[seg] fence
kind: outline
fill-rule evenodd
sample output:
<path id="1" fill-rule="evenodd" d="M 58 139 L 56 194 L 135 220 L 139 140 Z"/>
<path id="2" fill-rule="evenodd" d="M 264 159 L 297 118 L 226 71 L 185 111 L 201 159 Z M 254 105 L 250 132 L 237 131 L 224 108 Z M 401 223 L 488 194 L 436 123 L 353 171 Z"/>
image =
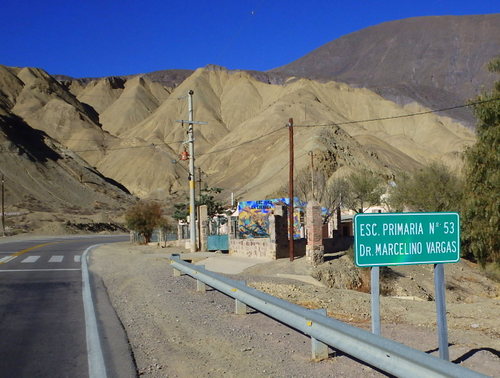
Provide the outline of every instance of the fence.
<path id="1" fill-rule="evenodd" d="M 178 239 L 178 237 L 176 233 L 166 233 L 162 232 L 159 230 L 154 230 L 151 237 L 150 242 L 154 242 L 158 243 L 170 241 L 174 241 Z M 131 230 L 130 235 L 131 242 L 142 244 L 145 243 L 145 238 L 137 232 L 136 231 L 132 231 Z"/>
<path id="2" fill-rule="evenodd" d="M 162 232 L 159 230 L 155 230 L 152 235 L 151 240 L 151 242 L 159 242 L 174 241 L 178 239 L 177 234 L 175 233 L 166 233 Z"/>
<path id="3" fill-rule="evenodd" d="M 227 235 L 229 232 L 229 225 L 230 227 L 229 221 L 227 217 L 217 216 L 218 217 L 208 218 L 207 221 L 207 232 L 208 236 L 223 235 Z"/>
<path id="4" fill-rule="evenodd" d="M 178 227 L 178 239 L 190 239 L 190 229 L 189 224 L 179 224 Z"/>

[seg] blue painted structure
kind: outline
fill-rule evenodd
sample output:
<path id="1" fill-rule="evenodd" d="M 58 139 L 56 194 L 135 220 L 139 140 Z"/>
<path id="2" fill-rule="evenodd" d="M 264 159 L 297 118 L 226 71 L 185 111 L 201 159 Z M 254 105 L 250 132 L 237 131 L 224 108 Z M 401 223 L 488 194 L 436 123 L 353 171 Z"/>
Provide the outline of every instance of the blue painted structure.
<path id="1" fill-rule="evenodd" d="M 229 249 L 229 235 L 225 234 L 226 235 L 209 235 L 207 238 L 207 247 L 208 251 L 215 251 L 219 250 L 224 251 L 228 251 Z"/>

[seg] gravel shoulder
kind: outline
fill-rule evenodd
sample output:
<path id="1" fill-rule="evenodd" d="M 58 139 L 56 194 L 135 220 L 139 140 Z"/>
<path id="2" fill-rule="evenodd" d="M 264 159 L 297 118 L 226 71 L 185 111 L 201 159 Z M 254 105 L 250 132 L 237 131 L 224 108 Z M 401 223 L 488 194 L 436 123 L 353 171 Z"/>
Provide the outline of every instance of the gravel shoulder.
<path id="1" fill-rule="evenodd" d="M 188 276 L 174 277 L 168 262 L 168 254 L 180 252 L 178 248 L 159 248 L 152 246 L 136 246 L 125 243 L 100 246 L 91 255 L 91 269 L 104 283 L 114 308 L 126 331 L 137 366 L 138 375 L 149 377 L 229 376 L 234 377 L 326 377 L 384 376 L 384 374 L 340 354 L 319 362 L 311 361 L 309 338 L 257 312 L 241 315 L 234 315 L 234 300 L 212 289 L 200 294 L 195 291 L 195 281 Z M 455 284 L 447 282 L 447 313 L 451 359 L 484 374 L 495 376 L 500 370 L 500 332 L 498 284 L 483 281 L 467 270 L 474 267 L 461 266 L 463 277 L 469 277 L 473 281 L 466 293 Z M 236 275 L 225 274 L 232 278 L 246 280 L 248 285 L 295 303 L 312 308 L 326 308 L 330 316 L 365 329 L 370 328 L 370 295 L 359 291 L 327 287 L 320 282 L 311 280 L 312 269 L 301 258 L 293 262 L 283 259 L 246 268 Z M 437 342 L 435 304 L 419 292 L 414 293 L 410 286 L 403 295 L 381 298 L 382 335 L 410 346 L 437 355 Z M 427 274 L 411 268 L 403 276 L 410 282 L 417 280 L 418 274 L 432 277 L 432 270 Z M 324 265 L 339 265 L 339 259 L 333 259 Z M 426 287 L 428 281 L 422 277 L 420 286 Z M 487 293 L 474 291 L 485 287 L 489 288 Z M 192 263 L 204 263 L 201 256 Z M 447 272 L 446 276 L 456 277 L 454 272 Z"/>

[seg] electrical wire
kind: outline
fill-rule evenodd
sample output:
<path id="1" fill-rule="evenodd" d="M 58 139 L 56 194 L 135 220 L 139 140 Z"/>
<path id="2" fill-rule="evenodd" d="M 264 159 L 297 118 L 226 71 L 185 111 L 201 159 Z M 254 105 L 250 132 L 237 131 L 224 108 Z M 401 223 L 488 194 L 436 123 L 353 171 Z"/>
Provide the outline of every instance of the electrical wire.
<path id="1" fill-rule="evenodd" d="M 496 98 L 492 99 L 473 102 L 466 104 L 459 105 L 445 108 L 436 109 L 408 114 L 404 114 L 393 116 L 382 117 L 362 120 L 347 121 L 341 122 L 334 122 L 326 124 L 295 125 L 293 127 L 301 127 L 305 128 L 310 127 L 322 127 L 337 126 L 353 124 L 388 120 L 406 118 L 418 116 L 452 110 L 468 107 L 491 102 L 500 101 L 500 98 Z"/>
<path id="2" fill-rule="evenodd" d="M 270 176 L 273 177 L 279 173 L 288 166 L 289 166 L 289 160 L 287 160 L 287 162 L 279 168 L 273 172 Z M 307 151 L 299 155 L 295 155 L 293 161 L 294 163 L 294 165 L 297 160 L 306 155 L 309 154 L 309 151 Z M 245 192 L 247 192 L 252 189 L 262 184 L 262 179 L 260 182 L 250 187 L 245 189 Z"/>
<path id="3" fill-rule="evenodd" d="M 105 151 L 105 152 L 109 151 L 122 150 L 142 148 L 152 148 L 165 146 L 171 147 L 170 144 L 165 143 L 161 144 L 157 144 L 151 143 L 146 145 L 132 146 L 121 147 L 109 148 L 99 148 L 80 150 L 76 150 L 68 149 L 71 151 L 71 152 L 80 153 L 88 152 Z M 6 151 L 0 150 L 0 153 L 6 153 L 17 154 L 17 152 L 11 151 Z M 42 151 L 42 149 L 30 149 L 30 151 Z M 184 143 L 184 141 L 180 142 L 170 142 L 171 144 L 176 143 Z M 67 147 L 63 145 L 63 148 L 69 149 Z M 93 140 L 88 140 L 91 141 Z"/>
<path id="4" fill-rule="evenodd" d="M 247 144 L 251 143 L 280 131 L 286 129 L 286 127 L 281 127 L 277 129 L 275 129 L 267 133 L 252 139 L 248 140 L 236 145 L 234 145 L 216 150 L 207 152 L 202 154 L 198 154 L 198 156 L 203 156 L 221 152 L 229 150 L 240 147 Z"/>
<path id="5" fill-rule="evenodd" d="M 418 116 L 445 111 L 468 107 L 491 102 L 500 101 L 500 98 L 495 98 L 493 99 L 483 100 L 455 106 L 451 107 L 436 109 L 415 113 L 384 117 L 361 120 L 338 122 L 334 122 L 326 124 L 293 125 L 294 128 L 323 127 L 339 126 L 343 125 L 381 121 Z M 226 151 L 251 143 L 285 129 L 287 127 L 280 127 L 257 137 L 238 144 L 200 154 L 198 154 L 198 157 Z M 140 148 L 149 148 L 161 146 L 163 145 L 151 143 L 146 145 L 138 146 L 118 147 L 105 149 L 105 151 L 122 150 Z M 88 149 L 84 150 L 72 150 L 78 153 L 85 152 L 102 151 L 102 149 Z M 181 144 L 186 142 L 184 141 L 173 141 L 175 142 L 163 143 L 169 146 L 172 144 Z M 0 153 L 14 153 L 9 151 L 0 151 Z M 79 139 L 61 139 L 64 140 L 81 140 Z M 86 139 L 80 139 L 83 141 Z"/>

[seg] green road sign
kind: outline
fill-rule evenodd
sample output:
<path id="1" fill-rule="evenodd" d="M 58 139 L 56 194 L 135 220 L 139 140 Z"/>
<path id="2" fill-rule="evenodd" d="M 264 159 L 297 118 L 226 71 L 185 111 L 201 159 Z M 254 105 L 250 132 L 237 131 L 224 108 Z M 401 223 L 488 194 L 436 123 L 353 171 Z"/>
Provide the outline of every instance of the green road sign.
<path id="1" fill-rule="evenodd" d="M 355 252 L 355 264 L 360 267 L 375 266 L 419 264 L 429 264 L 458 262 L 460 258 L 460 221 L 458 213 L 442 212 L 438 213 L 395 213 L 357 214 L 354 218 Z"/>

